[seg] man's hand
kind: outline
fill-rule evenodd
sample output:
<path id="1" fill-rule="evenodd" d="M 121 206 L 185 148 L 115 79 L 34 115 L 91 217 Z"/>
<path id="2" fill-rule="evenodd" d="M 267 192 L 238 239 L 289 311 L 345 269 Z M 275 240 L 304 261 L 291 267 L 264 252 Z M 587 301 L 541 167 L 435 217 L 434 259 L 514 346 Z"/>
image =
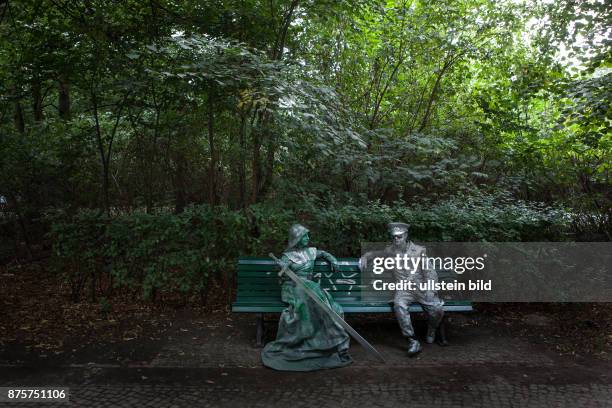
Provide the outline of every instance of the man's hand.
<path id="1" fill-rule="evenodd" d="M 359 260 L 359 268 L 362 273 L 366 271 L 370 260 L 371 259 L 377 256 L 381 256 L 381 255 L 380 251 L 369 251 L 362 255 Z"/>
<path id="2" fill-rule="evenodd" d="M 359 269 L 362 273 L 365 272 L 365 271 L 367 267 L 367 256 L 365 255 L 359 259 L 359 263 L 358 265 Z"/>

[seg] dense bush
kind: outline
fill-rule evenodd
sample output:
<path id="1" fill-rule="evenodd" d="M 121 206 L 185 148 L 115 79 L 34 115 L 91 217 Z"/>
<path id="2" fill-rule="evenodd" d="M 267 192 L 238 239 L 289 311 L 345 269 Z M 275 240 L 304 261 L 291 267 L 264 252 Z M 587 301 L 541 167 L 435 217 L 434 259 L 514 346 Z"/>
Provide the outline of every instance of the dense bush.
<path id="1" fill-rule="evenodd" d="M 74 301 L 78 301 L 87 281 L 90 280 L 91 296 L 95 298 L 96 283 L 101 272 L 105 268 L 106 252 L 107 247 L 105 233 L 108 219 L 96 212 L 84 210 L 72 219 L 62 219 L 59 214 L 52 217 L 50 235 L 53 241 L 53 247 L 52 268 L 62 275 L 70 285 L 71 297 Z"/>
<path id="2" fill-rule="evenodd" d="M 323 246 L 334 249 L 341 256 L 355 256 L 360 250 L 360 242 L 387 241 L 386 223 L 397 221 L 405 222 L 411 225 L 410 235 L 412 240 L 421 241 L 552 241 L 565 240 L 570 220 L 564 211 L 547 207 L 540 204 L 514 200 L 504 194 L 458 197 L 437 203 L 411 205 L 404 202 L 397 202 L 392 205 L 387 205 L 376 202 L 363 205 L 349 205 L 325 208 L 313 214 L 311 224 L 315 232 L 314 237 Z"/>
<path id="3" fill-rule="evenodd" d="M 78 300 L 87 280 L 91 289 L 91 297 L 95 299 L 96 287 L 103 281 L 108 281 L 111 288 L 137 288 L 145 299 L 151 298 L 159 291 L 193 292 L 202 294 L 212 273 L 231 269 L 233 260 L 238 256 L 246 230 L 245 218 L 240 214 L 221 207 L 197 206 L 177 215 L 166 213 L 153 214 L 137 213 L 110 218 L 101 212 L 81 211 L 75 217 L 56 216 L 50 233 L 53 244 L 53 266 L 71 285 L 72 299 Z"/>
<path id="4" fill-rule="evenodd" d="M 147 300 L 160 291 L 203 294 L 210 276 L 232 276 L 236 258 L 241 255 L 263 256 L 271 251 L 279 254 L 285 247 L 288 227 L 295 222 L 302 222 L 312 230 L 313 244 L 326 249 L 344 258 L 359 255 L 361 242 L 383 241 L 387 239 L 386 224 L 392 221 L 403 221 L 411 224 L 412 239 L 419 241 L 496 241 L 563 240 L 569 221 L 563 211 L 511 199 L 502 195 L 479 195 L 474 197 L 460 197 L 427 206 L 398 202 L 393 205 L 385 205 L 377 202 L 320 207 L 311 197 L 302 199 L 299 206 L 283 207 L 276 202 L 254 205 L 243 211 L 231 211 L 225 207 L 195 206 L 178 215 L 163 212 L 155 214 L 135 213 L 111 218 L 99 212 L 83 211 L 72 217 L 57 215 L 52 219 L 53 266 L 70 284 L 73 299 L 78 300 L 87 286 L 93 299 L 105 281 L 112 288 L 134 288 Z"/>

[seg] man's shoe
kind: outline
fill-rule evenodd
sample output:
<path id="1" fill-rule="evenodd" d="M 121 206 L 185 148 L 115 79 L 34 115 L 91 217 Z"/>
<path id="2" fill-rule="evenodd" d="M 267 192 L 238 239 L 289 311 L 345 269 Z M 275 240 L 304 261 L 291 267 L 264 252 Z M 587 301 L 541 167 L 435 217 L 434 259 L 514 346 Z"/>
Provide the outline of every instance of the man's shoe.
<path id="1" fill-rule="evenodd" d="M 410 357 L 414 356 L 419 353 L 422 349 L 420 342 L 413 338 L 409 338 L 408 340 L 409 344 L 408 349 L 408 354 Z"/>
<path id="2" fill-rule="evenodd" d="M 436 335 L 436 328 L 431 326 L 428 326 L 427 332 L 426 341 L 427 344 L 431 344 L 434 343 Z"/>

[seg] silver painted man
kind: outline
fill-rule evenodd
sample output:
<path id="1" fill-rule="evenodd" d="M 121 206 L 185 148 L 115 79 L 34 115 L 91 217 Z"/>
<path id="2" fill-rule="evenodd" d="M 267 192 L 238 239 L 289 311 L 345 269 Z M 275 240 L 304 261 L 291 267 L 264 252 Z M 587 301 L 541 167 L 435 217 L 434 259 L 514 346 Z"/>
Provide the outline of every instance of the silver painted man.
<path id="1" fill-rule="evenodd" d="M 395 282 L 410 281 L 415 282 L 416 290 L 396 290 L 394 297 L 394 311 L 403 335 L 408 339 L 408 353 L 410 357 L 419 353 L 422 347 L 415 335 L 410 316 L 409 309 L 412 303 L 420 304 L 428 317 L 428 325 L 426 342 L 430 344 L 434 342 L 436 331 L 442 320 L 444 312 L 443 307 L 444 303 L 435 291 L 418 289 L 420 282 L 426 282 L 430 280 L 437 282 L 437 273 L 433 270 L 423 268 L 421 263 L 415 270 L 407 269 L 394 269 Z M 384 252 L 386 257 L 395 257 L 399 255 L 403 258 L 405 254 L 409 258 L 421 258 L 427 256 L 425 247 L 417 245 L 408 240 L 408 224 L 395 222 L 388 224 L 389 233 L 392 241 L 390 245 L 385 248 Z"/>

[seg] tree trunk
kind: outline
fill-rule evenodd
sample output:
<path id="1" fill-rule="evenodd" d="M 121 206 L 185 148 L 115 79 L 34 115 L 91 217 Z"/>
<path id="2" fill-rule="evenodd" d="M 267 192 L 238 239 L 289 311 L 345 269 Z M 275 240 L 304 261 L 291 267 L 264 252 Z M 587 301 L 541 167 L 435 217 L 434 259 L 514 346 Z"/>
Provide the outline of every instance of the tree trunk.
<path id="1" fill-rule="evenodd" d="M 16 248 L 19 248 L 19 231 L 24 242 L 26 249 L 26 253 L 28 260 L 32 260 L 32 255 L 31 246 L 27 224 L 26 226 L 27 219 L 24 215 L 20 207 L 16 197 L 11 194 L 7 195 L 8 209 L 12 208 L 16 216 L 15 219 L 15 224 L 18 228 L 15 229 L 15 242 Z"/>
<path id="2" fill-rule="evenodd" d="M 23 110 L 21 105 L 19 101 L 15 101 L 15 111 L 14 116 L 15 126 L 18 132 L 23 134 L 24 132 L 25 134 L 25 124 Z"/>
<path id="3" fill-rule="evenodd" d="M 61 119 L 66 120 L 70 120 L 70 101 L 69 86 L 66 80 L 60 75 L 58 82 L 58 99 L 59 115 Z"/>
<path id="4" fill-rule="evenodd" d="M 260 116 L 260 128 L 265 130 L 262 134 L 258 131 L 253 132 L 252 169 L 252 187 L 251 200 L 254 204 L 266 193 L 272 183 L 274 158 L 276 150 L 276 138 L 271 130 L 273 119 L 272 115 L 263 112 Z M 271 60 L 281 60 L 283 56 L 288 30 L 293 19 L 293 15 L 299 4 L 299 0 L 293 0 L 284 14 L 280 29 L 277 33 L 274 45 L 271 49 L 270 56 Z M 261 158 L 261 150 L 262 142 L 266 143 L 267 151 L 265 167 L 262 167 Z"/>
<path id="5" fill-rule="evenodd" d="M 41 83 L 39 78 L 35 78 L 32 84 L 32 104 L 34 120 L 37 122 L 41 122 L 43 119 L 43 101 L 41 89 Z"/>
<path id="6" fill-rule="evenodd" d="M 259 196 L 262 197 L 266 195 L 269 189 L 272 184 L 273 179 L 274 163 L 274 159 L 277 146 L 275 134 L 271 127 L 273 123 L 273 119 L 267 120 L 267 150 L 266 159 L 263 176 L 264 176 L 260 187 Z"/>
<path id="7" fill-rule="evenodd" d="M 420 133 L 424 130 L 428 123 L 430 116 L 432 112 L 433 103 L 437 95 L 438 90 L 443 76 L 453 63 L 455 58 L 451 57 L 450 59 L 445 62 L 442 68 L 438 74 L 434 85 L 431 92 L 427 105 L 426 110 L 418 130 Z"/>
<path id="8" fill-rule="evenodd" d="M 102 182 L 103 204 L 105 212 L 110 216 L 109 180 L 109 158 L 106 156 L 102 138 L 101 130 L 99 121 L 97 97 L 94 90 L 92 92 L 92 99 L 93 113 L 95 125 L 95 133 L 102 166 Z"/>
<path id="9" fill-rule="evenodd" d="M 210 164 L 209 168 L 210 190 L 210 205 L 216 205 L 219 203 L 217 180 L 218 157 L 215 145 L 214 130 L 214 111 L 215 89 L 213 84 L 209 85 L 208 108 L 208 137 L 210 152 Z"/>
<path id="10" fill-rule="evenodd" d="M 259 198 L 259 194 L 261 178 L 262 174 L 261 163 L 261 144 L 259 131 L 255 131 L 253 134 L 253 147 L 252 170 L 252 203 L 258 202 Z"/>
<path id="11" fill-rule="evenodd" d="M 299 0 L 293 0 L 289 7 L 289 8 L 283 17 L 283 21 L 279 32 L 277 35 L 271 56 L 273 60 L 281 60 L 284 52 L 284 47 L 286 40 L 288 29 L 292 21 L 293 14 L 299 4 Z"/>
<path id="12" fill-rule="evenodd" d="M 247 120 L 246 113 L 241 113 L 241 122 L 239 138 L 239 145 L 240 149 L 239 160 L 238 167 L 239 165 L 239 200 L 241 208 L 246 208 L 246 170 L 245 166 L 246 160 L 246 148 L 245 144 L 246 136 L 246 126 Z"/>
<path id="13" fill-rule="evenodd" d="M 183 212 L 186 205 L 185 182 L 185 175 L 184 160 L 180 157 L 178 157 L 175 178 L 175 215 Z"/>

